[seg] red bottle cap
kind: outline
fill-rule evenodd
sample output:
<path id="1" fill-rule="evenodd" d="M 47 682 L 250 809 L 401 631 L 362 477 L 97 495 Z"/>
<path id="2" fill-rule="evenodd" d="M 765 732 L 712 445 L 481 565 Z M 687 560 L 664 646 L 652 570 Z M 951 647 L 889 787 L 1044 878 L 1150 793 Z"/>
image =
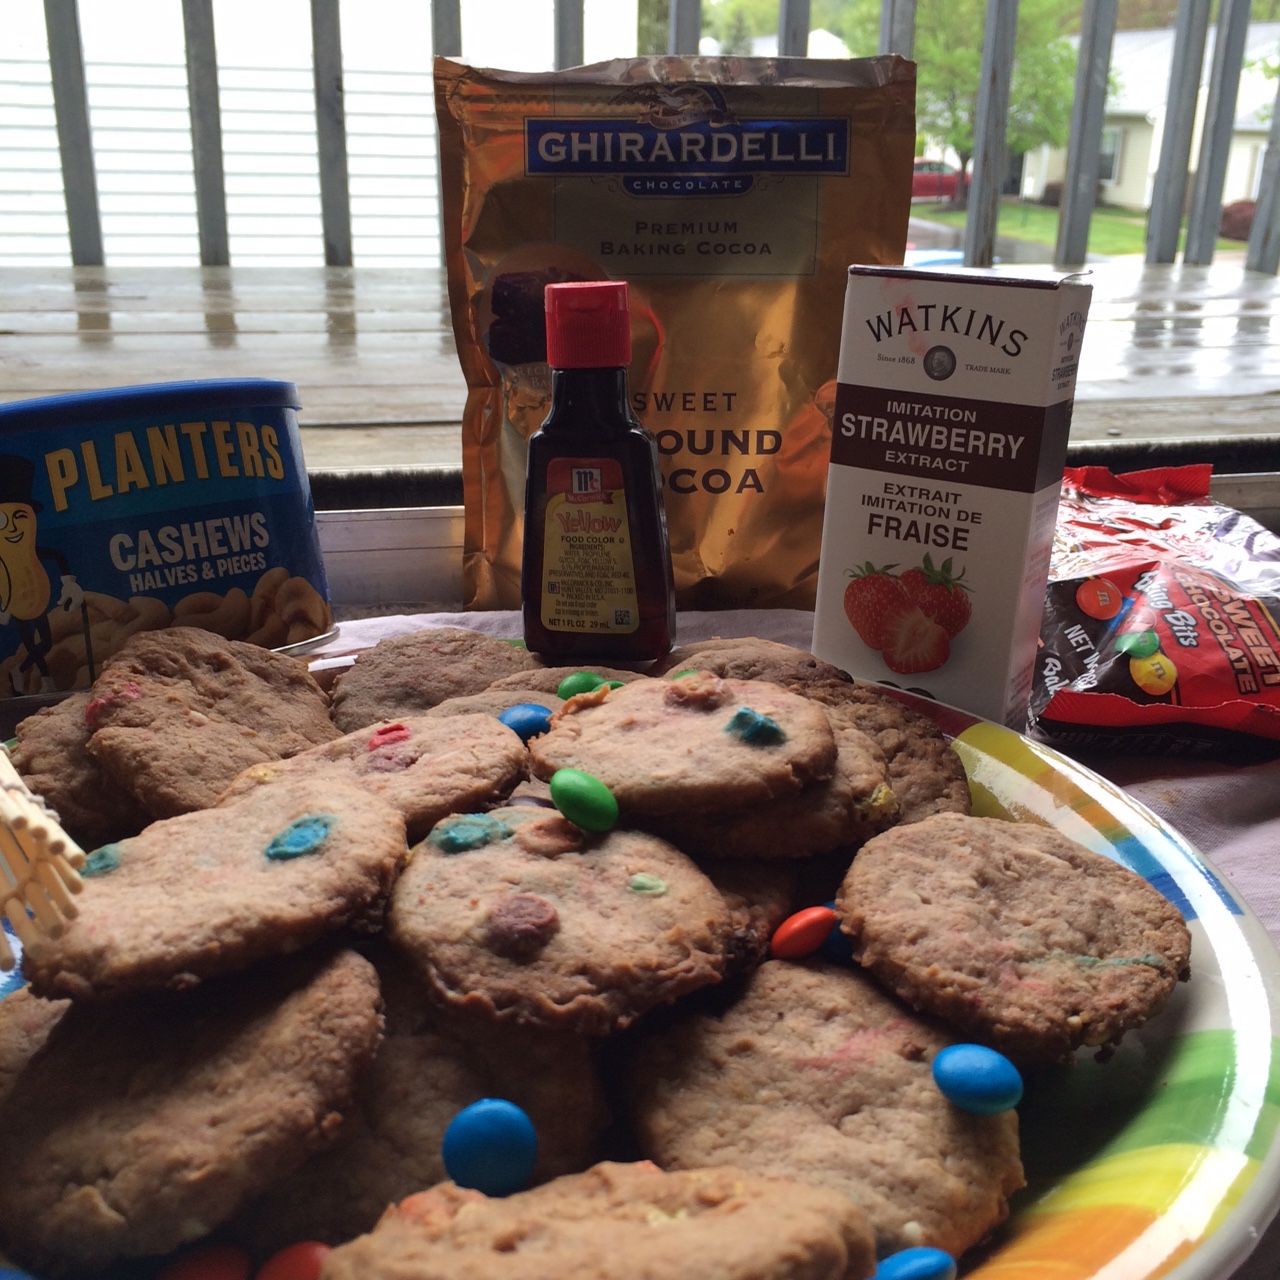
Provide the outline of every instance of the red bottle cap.
<path id="1" fill-rule="evenodd" d="M 596 368 L 629 366 L 631 357 L 631 340 L 627 285 L 625 281 L 591 282 L 550 284 L 545 287 L 547 362 L 552 368 Z"/>

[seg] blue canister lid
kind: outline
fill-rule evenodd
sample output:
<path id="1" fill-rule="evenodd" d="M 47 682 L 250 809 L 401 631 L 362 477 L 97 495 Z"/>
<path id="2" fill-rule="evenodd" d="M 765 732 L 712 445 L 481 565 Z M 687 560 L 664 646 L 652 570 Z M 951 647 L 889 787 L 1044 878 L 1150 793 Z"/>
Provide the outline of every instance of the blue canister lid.
<path id="1" fill-rule="evenodd" d="M 261 378 L 238 378 L 168 382 L 62 394 L 0 404 L 0 433 L 54 426 L 70 426 L 88 422 L 142 416 L 196 413 L 205 416 L 210 409 L 301 407 L 295 383 Z"/>

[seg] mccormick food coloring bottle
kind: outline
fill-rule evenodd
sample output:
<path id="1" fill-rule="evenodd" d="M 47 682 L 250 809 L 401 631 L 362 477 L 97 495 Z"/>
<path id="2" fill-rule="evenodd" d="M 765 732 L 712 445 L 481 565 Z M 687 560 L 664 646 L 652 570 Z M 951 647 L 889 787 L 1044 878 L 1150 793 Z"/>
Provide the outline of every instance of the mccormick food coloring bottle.
<path id="1" fill-rule="evenodd" d="M 524 636 L 528 649 L 547 658 L 647 660 L 662 656 L 671 648 L 675 627 L 673 579 L 656 444 L 630 410 L 627 369 L 632 351 L 627 286 L 623 281 L 551 284 L 545 288 L 547 359 L 552 371 L 551 407 L 545 422 L 529 440 L 522 575 Z"/>

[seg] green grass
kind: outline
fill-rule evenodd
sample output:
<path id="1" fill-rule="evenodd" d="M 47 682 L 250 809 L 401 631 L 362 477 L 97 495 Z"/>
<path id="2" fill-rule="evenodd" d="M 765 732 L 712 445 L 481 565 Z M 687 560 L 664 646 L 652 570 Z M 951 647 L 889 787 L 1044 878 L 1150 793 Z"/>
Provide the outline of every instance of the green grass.
<path id="1" fill-rule="evenodd" d="M 1087 247 L 1089 253 L 1111 256 L 1145 253 L 1146 214 L 1107 206 L 1095 206 L 1090 226 Z M 997 236 L 1047 245 L 1051 248 L 1056 245 L 1059 210 L 1014 198 L 1001 201 L 997 230 Z M 912 206 L 913 216 L 955 227 L 964 227 L 966 211 L 941 204 L 917 203 Z M 1241 249 L 1244 243 L 1220 238 L 1215 242 L 1218 249 Z"/>

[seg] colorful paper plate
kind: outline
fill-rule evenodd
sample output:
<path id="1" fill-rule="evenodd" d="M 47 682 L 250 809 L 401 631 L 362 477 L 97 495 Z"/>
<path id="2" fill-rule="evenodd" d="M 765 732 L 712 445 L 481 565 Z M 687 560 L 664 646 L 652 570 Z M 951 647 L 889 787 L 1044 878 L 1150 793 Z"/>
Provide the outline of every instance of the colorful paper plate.
<path id="1" fill-rule="evenodd" d="M 1149 1026 L 1128 1036 L 1105 1064 L 1082 1052 L 1072 1064 L 1031 1077 L 1020 1110 L 1028 1188 L 1016 1198 L 1011 1219 L 987 1248 L 967 1257 L 964 1276 L 985 1280 L 1225 1280 L 1248 1253 L 1280 1205 L 1280 1039 L 1280 958 L 1258 920 L 1182 837 L 1117 788 L 1062 755 L 1001 727 L 907 694 L 900 697 L 952 735 L 969 777 L 977 814 L 1046 824 L 1141 874 L 1181 908 L 1193 932 L 1192 978 Z M 18 984 L 17 976 L 0 974 L 0 999 Z"/>
<path id="2" fill-rule="evenodd" d="M 976 814 L 1044 824 L 1131 868 L 1179 906 L 1192 932 L 1192 978 L 1148 1026 L 1127 1036 L 1110 1060 L 1101 1064 L 1083 1052 L 1069 1065 L 1031 1077 L 1020 1113 L 1028 1188 L 1016 1198 L 1009 1223 L 963 1274 L 980 1280 L 1225 1280 L 1244 1259 L 1280 1206 L 1280 1039 L 1280 957 L 1260 922 L 1184 838 L 1117 788 L 1068 758 L 1012 731 L 904 693 L 910 707 L 932 717 L 953 739 L 969 778 Z"/>

